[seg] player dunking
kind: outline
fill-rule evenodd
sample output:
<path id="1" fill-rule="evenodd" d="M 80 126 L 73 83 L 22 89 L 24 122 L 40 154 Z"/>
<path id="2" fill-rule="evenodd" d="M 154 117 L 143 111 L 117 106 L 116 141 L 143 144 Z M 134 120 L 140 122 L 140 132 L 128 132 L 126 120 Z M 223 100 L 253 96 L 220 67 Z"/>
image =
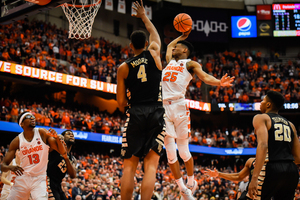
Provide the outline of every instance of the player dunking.
<path id="1" fill-rule="evenodd" d="M 121 194 L 122 200 L 131 200 L 134 186 L 134 177 L 139 160 L 139 158 L 144 158 L 144 176 L 141 188 L 141 198 L 144 200 L 150 200 L 152 196 L 156 179 L 156 172 L 163 145 L 164 137 L 164 109 L 162 105 L 161 92 L 161 70 L 162 68 L 160 56 L 161 41 L 156 29 L 149 19 L 146 17 L 142 0 L 140 4 L 136 1 L 133 8 L 137 11 L 136 17 L 141 18 L 144 23 L 147 30 L 150 34 L 150 44 L 147 51 L 148 42 L 145 33 L 141 31 L 134 31 L 131 35 L 131 41 L 130 46 L 134 53 L 134 57 L 127 60 L 119 66 L 117 77 L 117 100 L 119 105 L 123 107 L 129 105 L 127 112 L 127 118 L 125 126 L 125 130 L 123 133 L 121 155 L 124 160 L 124 166 L 123 175 L 121 181 Z M 126 93 L 129 95 L 127 100 Z"/>
<path id="2" fill-rule="evenodd" d="M 276 200 L 290 200 L 294 199 L 295 191 L 298 183 L 299 177 L 298 169 L 295 163 L 299 164 L 300 160 L 300 145 L 295 127 L 291 122 L 278 114 L 279 109 L 284 105 L 284 98 L 281 93 L 274 91 L 268 91 L 260 106 L 260 111 L 264 114 L 256 114 L 253 119 L 253 124 L 257 138 L 256 162 L 253 173 L 252 179 L 249 184 L 248 192 L 251 199 L 255 198 L 258 199 L 268 200 L 272 197 Z"/>
<path id="3" fill-rule="evenodd" d="M 203 71 L 201 65 L 198 63 L 189 59 L 188 58 L 193 49 L 193 46 L 185 40 L 188 36 L 190 32 L 186 32 L 171 42 L 167 47 L 166 60 L 168 64 L 163 70 L 162 76 L 163 103 L 166 113 L 165 121 L 166 125 L 166 133 L 165 142 L 164 142 L 167 153 L 168 160 L 171 170 L 180 189 L 182 197 L 185 199 L 193 199 L 192 194 L 196 189 L 197 183 L 194 179 L 194 163 L 188 147 L 190 128 L 190 115 L 185 98 L 186 89 L 194 74 L 195 74 L 203 81 L 207 84 L 217 86 L 231 86 L 234 79 L 234 77 L 231 78 L 226 75 L 219 80 L 208 74 Z M 180 170 L 179 163 L 177 159 L 175 140 L 178 148 L 179 154 L 185 163 L 188 177 L 187 188 L 184 184 Z"/>
<path id="4" fill-rule="evenodd" d="M 30 112 L 25 112 L 19 115 L 18 122 L 23 130 L 10 144 L 9 149 L 4 159 L 2 167 L 2 171 L 6 172 L 10 170 L 16 173 L 15 185 L 13 187 L 7 199 L 10 200 L 28 200 L 30 196 L 34 200 L 47 200 L 48 198 L 46 182 L 46 173 L 48 158 L 49 146 L 64 155 L 66 154 L 66 149 L 57 136 L 57 133 L 53 129 L 49 129 L 50 132 L 42 128 L 35 128 L 36 124 L 35 118 Z M 20 166 L 8 165 L 13 159 L 17 150 L 20 150 Z"/>
<path id="5" fill-rule="evenodd" d="M 60 155 L 57 151 L 50 149 L 48 167 L 47 166 L 48 198 L 50 200 L 67 200 L 65 194 L 62 190 L 61 183 L 67 172 L 69 174 L 71 178 L 75 178 L 76 176 L 76 171 L 75 164 L 76 166 L 76 161 L 75 157 L 70 154 L 71 149 L 72 147 L 75 143 L 74 135 L 72 131 L 70 130 L 66 130 L 59 135 L 60 139 L 66 144 L 67 152 L 64 156 Z"/>
<path id="6" fill-rule="evenodd" d="M 8 172 L 4 172 L 1 177 L 1 180 L 4 184 L 3 189 L 2 187 L 1 197 L 0 199 L 2 200 L 6 200 L 11 190 L 12 186 L 13 186 L 15 181 L 16 175 L 15 173 L 11 171 L 6 171 Z M 17 166 L 15 165 L 20 165 L 19 149 L 18 151 L 17 149 L 15 156 L 15 157 L 10 164 L 10 165 Z"/>

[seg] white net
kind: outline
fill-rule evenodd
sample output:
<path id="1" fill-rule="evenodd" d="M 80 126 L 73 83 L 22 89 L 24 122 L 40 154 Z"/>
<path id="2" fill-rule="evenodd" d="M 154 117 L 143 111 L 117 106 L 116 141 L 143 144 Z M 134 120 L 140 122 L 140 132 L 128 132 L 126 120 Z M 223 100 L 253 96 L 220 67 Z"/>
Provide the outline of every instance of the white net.
<path id="1" fill-rule="evenodd" d="M 81 5 L 75 5 L 75 1 L 73 1 L 73 4 L 69 4 L 65 3 L 61 5 L 62 8 L 69 22 L 69 38 L 72 39 L 86 39 L 91 37 L 92 28 L 94 21 L 94 19 L 101 5 L 101 0 L 93 0 L 90 5 L 88 1 L 89 0 L 80 0 Z"/>

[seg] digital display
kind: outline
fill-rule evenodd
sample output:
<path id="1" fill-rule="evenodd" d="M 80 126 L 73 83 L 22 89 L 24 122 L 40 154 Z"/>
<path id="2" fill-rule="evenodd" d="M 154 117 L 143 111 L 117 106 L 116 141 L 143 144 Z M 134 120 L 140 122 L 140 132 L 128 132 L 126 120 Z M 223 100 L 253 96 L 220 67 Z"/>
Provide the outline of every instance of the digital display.
<path id="1" fill-rule="evenodd" d="M 273 10 L 274 28 L 274 29 L 273 33 L 274 37 L 287 37 L 300 36 L 300 4 L 273 4 L 272 6 Z"/>
<path id="2" fill-rule="evenodd" d="M 232 15 L 231 20 L 232 38 L 253 38 L 257 37 L 257 29 L 256 20 L 256 16 L 233 16 Z"/>
<path id="3" fill-rule="evenodd" d="M 218 103 L 218 106 L 219 110 L 217 111 L 259 111 L 260 109 L 260 103 Z M 295 110 L 299 109 L 299 103 L 284 103 L 283 108 L 285 110 Z M 215 111 L 217 110 L 212 110 Z"/>

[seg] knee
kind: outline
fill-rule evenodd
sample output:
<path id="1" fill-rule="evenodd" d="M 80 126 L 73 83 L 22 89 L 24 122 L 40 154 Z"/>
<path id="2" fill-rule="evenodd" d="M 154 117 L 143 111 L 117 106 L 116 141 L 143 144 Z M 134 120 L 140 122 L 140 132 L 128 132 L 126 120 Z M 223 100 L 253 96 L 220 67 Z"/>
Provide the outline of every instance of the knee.
<path id="1" fill-rule="evenodd" d="M 166 149 L 168 161 L 170 164 L 174 164 L 177 160 L 177 158 L 176 147 L 175 149 L 166 147 L 170 145 L 166 145 L 165 147 Z"/>
<path id="2" fill-rule="evenodd" d="M 189 151 L 188 146 L 178 146 L 178 148 L 179 154 L 183 161 L 186 162 L 191 158 L 191 153 Z"/>

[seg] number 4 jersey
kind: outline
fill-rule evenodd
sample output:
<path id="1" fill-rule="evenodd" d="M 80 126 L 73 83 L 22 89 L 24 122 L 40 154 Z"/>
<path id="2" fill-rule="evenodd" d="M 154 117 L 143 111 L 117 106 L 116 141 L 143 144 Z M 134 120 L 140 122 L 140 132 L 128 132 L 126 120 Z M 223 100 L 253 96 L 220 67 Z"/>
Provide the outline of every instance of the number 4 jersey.
<path id="1" fill-rule="evenodd" d="M 163 70 L 162 75 L 163 100 L 175 100 L 183 98 L 185 98 L 186 89 L 188 85 L 192 78 L 192 76 L 189 72 L 186 67 L 186 63 L 192 60 L 188 59 L 182 59 L 177 61 L 173 59 L 169 63 Z"/>
<path id="2" fill-rule="evenodd" d="M 20 165 L 24 170 L 24 174 L 30 175 L 31 176 L 46 175 L 47 166 L 48 158 L 49 146 L 44 143 L 40 135 L 38 127 L 33 129 L 34 133 L 34 137 L 30 142 L 25 139 L 24 136 L 23 132 L 18 135 L 19 139 L 20 157 L 20 161 L 21 161 Z"/>
<path id="3" fill-rule="evenodd" d="M 142 53 L 136 56 L 125 61 L 129 68 L 129 72 L 126 80 L 125 81 L 126 88 L 128 89 L 127 93 L 128 101 L 129 105 L 144 104 L 162 104 L 161 91 L 161 70 L 158 69 L 154 60 L 154 59 L 149 51 L 143 51 Z"/>

